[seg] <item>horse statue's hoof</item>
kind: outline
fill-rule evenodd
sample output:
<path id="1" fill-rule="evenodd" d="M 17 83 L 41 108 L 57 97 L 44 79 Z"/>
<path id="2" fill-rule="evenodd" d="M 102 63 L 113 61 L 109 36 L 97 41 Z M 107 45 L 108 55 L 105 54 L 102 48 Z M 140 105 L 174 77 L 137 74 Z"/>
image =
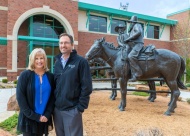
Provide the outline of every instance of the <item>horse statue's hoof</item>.
<path id="1" fill-rule="evenodd" d="M 119 107 L 120 111 L 125 111 L 125 109 L 124 108 L 120 108 Z"/>
<path id="2" fill-rule="evenodd" d="M 154 102 L 155 98 L 152 98 L 148 101 L 153 102 Z"/>
<path id="3" fill-rule="evenodd" d="M 115 100 L 115 97 L 114 97 L 112 98 L 111 99 L 111 100 Z"/>
<path id="4" fill-rule="evenodd" d="M 118 108 L 119 110 L 121 107 L 121 105 L 119 105 Z"/>
<path id="5" fill-rule="evenodd" d="M 171 113 L 167 111 L 164 113 L 164 115 L 169 116 L 171 116 Z"/>

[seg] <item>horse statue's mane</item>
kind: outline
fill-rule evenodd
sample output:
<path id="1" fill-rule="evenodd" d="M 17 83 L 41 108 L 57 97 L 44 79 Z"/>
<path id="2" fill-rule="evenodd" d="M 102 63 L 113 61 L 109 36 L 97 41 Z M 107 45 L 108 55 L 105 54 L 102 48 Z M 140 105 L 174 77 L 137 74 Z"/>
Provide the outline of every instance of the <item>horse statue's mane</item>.
<path id="1" fill-rule="evenodd" d="M 104 41 L 103 44 L 107 46 L 112 49 L 117 50 L 120 48 L 116 47 L 115 47 L 113 43 Z"/>

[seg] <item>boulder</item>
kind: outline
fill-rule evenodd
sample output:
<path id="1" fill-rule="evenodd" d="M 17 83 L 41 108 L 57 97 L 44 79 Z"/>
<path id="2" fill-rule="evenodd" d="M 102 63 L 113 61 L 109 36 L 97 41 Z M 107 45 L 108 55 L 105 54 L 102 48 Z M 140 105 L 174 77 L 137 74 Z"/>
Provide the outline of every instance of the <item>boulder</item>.
<path id="1" fill-rule="evenodd" d="M 7 111 L 19 111 L 19 108 L 18 103 L 16 99 L 16 94 L 12 95 L 14 96 L 11 96 L 7 104 Z"/>

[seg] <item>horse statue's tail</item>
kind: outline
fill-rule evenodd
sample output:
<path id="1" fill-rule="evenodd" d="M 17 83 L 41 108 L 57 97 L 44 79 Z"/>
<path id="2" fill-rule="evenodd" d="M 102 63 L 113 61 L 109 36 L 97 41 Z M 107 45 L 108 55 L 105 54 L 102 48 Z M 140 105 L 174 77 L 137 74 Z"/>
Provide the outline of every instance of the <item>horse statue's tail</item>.
<path id="1" fill-rule="evenodd" d="M 186 87 L 181 80 L 182 75 L 183 76 L 185 69 L 185 63 L 182 57 L 180 57 L 181 61 L 181 67 L 179 73 L 177 77 L 177 83 L 179 88 L 182 89 L 188 89 Z"/>

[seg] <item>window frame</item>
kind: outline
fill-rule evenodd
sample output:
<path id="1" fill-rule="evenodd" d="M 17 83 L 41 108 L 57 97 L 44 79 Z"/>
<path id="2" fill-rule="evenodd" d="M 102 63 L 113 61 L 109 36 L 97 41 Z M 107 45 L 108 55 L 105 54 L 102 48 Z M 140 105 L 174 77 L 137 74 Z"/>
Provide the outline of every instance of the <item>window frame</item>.
<path id="1" fill-rule="evenodd" d="M 90 14 L 89 19 L 88 31 L 97 32 L 107 33 L 107 17 L 100 16 L 96 15 L 91 15 Z M 97 28 L 96 29 L 92 26 L 95 25 L 96 25 Z M 95 22 L 93 21 L 92 23 L 92 20 L 98 20 Z M 100 25 L 104 25 L 106 26 L 102 26 L 102 27 L 101 29 Z M 99 20 L 101 19 L 105 19 L 105 23 L 104 20 Z"/>

